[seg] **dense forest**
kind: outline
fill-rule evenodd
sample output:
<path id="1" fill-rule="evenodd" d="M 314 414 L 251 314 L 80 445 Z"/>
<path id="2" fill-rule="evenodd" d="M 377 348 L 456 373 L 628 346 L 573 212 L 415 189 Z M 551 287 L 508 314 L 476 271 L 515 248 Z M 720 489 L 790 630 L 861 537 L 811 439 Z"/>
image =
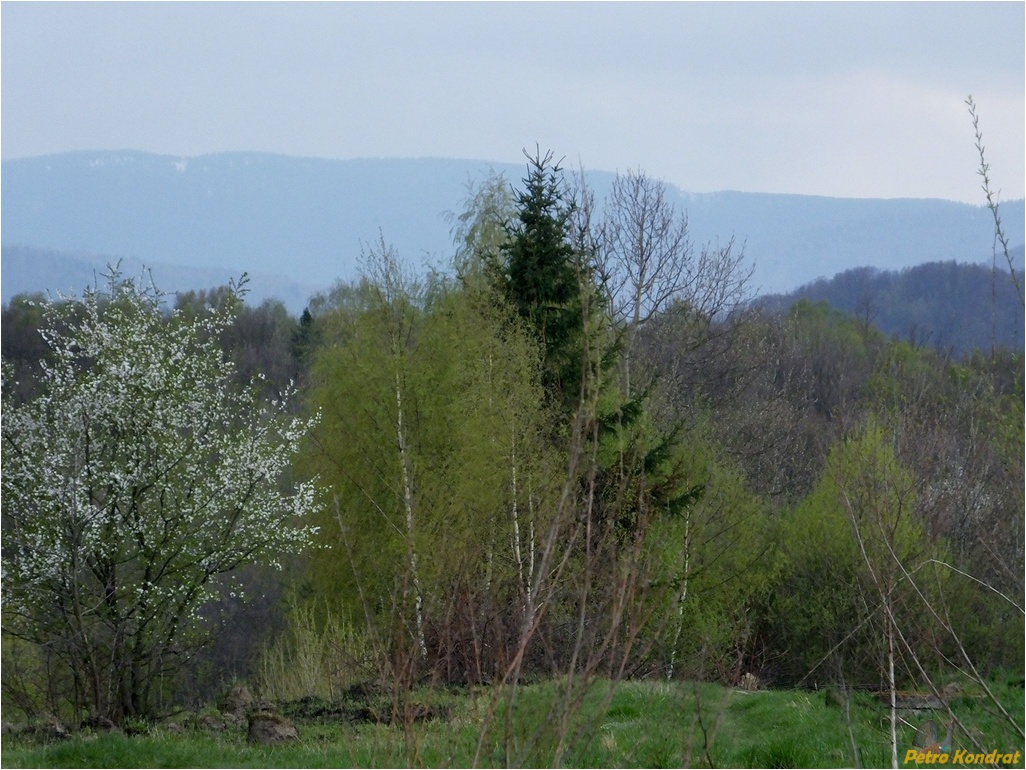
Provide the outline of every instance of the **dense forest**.
<path id="1" fill-rule="evenodd" d="M 1022 346 L 950 351 L 880 330 L 872 313 L 845 313 L 806 299 L 775 310 L 750 303 L 750 265 L 735 242 L 713 248 L 691 243 L 685 213 L 668 204 L 660 184 L 636 172 L 617 177 L 601 210 L 583 184 L 540 153 L 515 188 L 500 176 L 478 182 L 455 220 L 452 270 L 417 274 L 383 239 L 363 254 L 363 278 L 317 295 L 298 319 L 273 300 L 251 307 L 238 286 L 165 298 L 154 322 L 137 283 L 117 277 L 88 303 L 20 296 L 3 309 L 4 595 L 3 692 L 26 713 L 97 714 L 119 723 L 202 703 L 241 678 L 268 698 L 335 697 L 359 683 L 478 685 L 562 676 L 699 679 L 735 684 L 748 675 L 776 687 L 922 688 L 950 670 L 981 680 L 1005 670 L 1021 678 L 1024 653 L 1024 399 Z M 103 439 L 122 449 L 167 416 L 136 394 L 149 388 L 117 373 L 143 357 L 160 396 L 190 415 L 167 430 L 183 439 L 157 480 L 118 487 L 123 465 L 141 466 L 164 445 L 142 442 L 93 481 L 82 505 L 109 517 L 110 533 L 71 553 L 82 563 L 46 583 L 30 568 L 46 533 L 30 521 L 43 508 L 57 539 L 84 543 L 82 513 L 36 491 L 48 448 L 33 432 L 79 382 L 118 382 L 107 412 L 92 414 L 86 435 L 105 419 Z M 200 564 L 202 582 L 157 632 L 151 589 L 219 516 L 240 517 L 256 504 L 267 518 L 229 532 L 236 550 L 224 558 L 215 539 L 181 564 L 182 574 Z M 227 510 L 212 502 L 185 523 L 190 535 L 175 546 L 173 510 L 149 489 L 193 466 L 196 476 L 232 457 L 242 470 L 221 474 Z M 232 436 L 277 436 L 279 443 L 214 444 L 190 465 L 211 423 Z M 71 477 L 92 444 L 72 441 L 55 475 Z M 197 334 L 167 349 L 125 331 L 142 326 L 168 338 Z M 86 335 L 101 327 L 123 333 L 122 359 L 104 352 L 115 331 Z M 255 457 L 261 464 L 249 485 L 234 486 Z M 194 374 L 183 351 L 212 364 Z M 106 539 L 134 532 L 112 556 Z M 182 506 L 197 494 L 191 481 L 180 487 Z M 122 379 L 89 379 L 104 366 Z M 78 429 L 55 418 L 56 436 Z M 94 604 L 78 602 L 88 583 Z"/>
<path id="2" fill-rule="evenodd" d="M 1015 283 L 1006 266 L 945 262 L 931 262 L 897 271 L 856 268 L 842 272 L 830 279 L 819 279 L 788 294 L 761 296 L 755 301 L 762 307 L 782 312 L 801 299 L 827 303 L 831 307 L 862 318 L 889 335 L 963 356 L 976 349 L 989 351 L 993 345 L 1021 351 L 1025 346 L 1023 305 L 1018 299 Z M 1022 264 L 1022 250 L 1021 246 L 1011 253 L 1013 264 Z M 1015 272 L 1021 283 L 1022 271 L 1020 266 Z"/>

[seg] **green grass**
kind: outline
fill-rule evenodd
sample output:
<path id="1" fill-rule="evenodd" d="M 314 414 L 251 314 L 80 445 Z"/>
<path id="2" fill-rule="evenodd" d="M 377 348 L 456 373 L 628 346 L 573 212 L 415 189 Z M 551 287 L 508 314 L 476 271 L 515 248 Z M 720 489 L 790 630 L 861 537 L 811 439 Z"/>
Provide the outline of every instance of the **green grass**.
<path id="1" fill-rule="evenodd" d="M 472 697 L 438 692 L 417 694 L 420 701 L 447 704 L 449 719 L 415 723 L 408 734 L 402 725 L 362 724 L 299 724 L 300 743 L 263 749 L 247 745 L 242 727 L 214 735 L 194 730 L 174 735 L 155 728 L 149 735 L 132 737 L 117 734 L 83 735 L 59 744 L 38 745 L 25 738 L 5 738 L 0 758 L 4 767 L 274 767 L 469 766 L 476 763 L 487 766 L 551 766 L 558 750 L 561 765 L 575 767 L 813 767 L 890 766 L 888 712 L 867 695 L 856 695 L 851 702 L 852 732 L 860 755 L 857 763 L 842 709 L 828 704 L 822 692 L 769 691 L 749 693 L 709 684 L 626 682 L 613 689 L 605 682 L 569 691 L 581 701 L 565 720 L 568 681 L 559 680 L 518 688 L 510 711 L 509 691 L 489 690 Z M 970 735 L 988 750 L 1023 751 L 1022 740 L 990 704 L 969 693 L 951 703 L 954 712 L 966 729 L 955 734 L 955 745 L 970 747 Z M 1025 704 L 1021 688 L 998 686 L 996 693 L 1012 717 L 1021 721 Z M 902 726 L 899 736 L 899 763 L 910 746 L 915 727 L 924 715 Z"/>

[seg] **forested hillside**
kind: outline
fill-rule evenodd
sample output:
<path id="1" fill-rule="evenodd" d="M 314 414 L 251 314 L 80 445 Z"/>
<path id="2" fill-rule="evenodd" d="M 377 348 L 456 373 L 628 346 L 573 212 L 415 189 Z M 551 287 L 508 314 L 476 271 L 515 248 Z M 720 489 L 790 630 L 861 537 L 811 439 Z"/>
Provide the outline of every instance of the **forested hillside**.
<path id="1" fill-rule="evenodd" d="M 451 269 L 425 272 L 382 238 L 364 250 L 362 275 L 315 296 L 299 318 L 274 301 L 246 306 L 237 287 L 178 296 L 171 309 L 120 276 L 84 302 L 41 305 L 22 296 L 3 310 L 4 695 L 27 713 L 97 714 L 117 722 L 153 718 L 212 697 L 228 682 L 244 678 L 267 699 L 337 698 L 360 683 L 394 692 L 398 710 L 417 684 L 478 685 L 556 678 L 569 712 L 592 677 L 748 681 L 783 687 L 826 686 L 928 690 L 953 677 L 982 682 L 996 672 L 1022 672 L 1024 652 L 1024 404 L 1022 347 L 972 350 L 955 357 L 879 329 L 877 318 L 802 299 L 781 312 L 752 306 L 752 267 L 739 243 L 698 246 L 664 186 L 637 172 L 617 177 L 599 202 L 546 155 L 534 157 L 516 190 L 494 175 L 474 187 L 456 219 Z M 43 427 L 60 439 L 61 461 L 50 462 Z M 195 580 L 189 595 L 165 587 Z M 64 558 L 40 559 L 42 544 Z"/>
<path id="2" fill-rule="evenodd" d="M 756 301 L 759 306 L 777 312 L 785 311 L 800 299 L 826 303 L 831 307 L 862 319 L 889 335 L 963 356 L 977 349 L 989 351 L 992 345 L 1021 351 L 1025 345 L 1023 303 L 1006 264 L 998 267 L 954 262 L 930 262 L 898 271 L 879 270 L 866 267 L 844 271 L 829 279 L 822 278 L 787 294 L 760 296 Z M 1010 253 L 1021 286 L 1023 251 L 1021 247 Z"/>

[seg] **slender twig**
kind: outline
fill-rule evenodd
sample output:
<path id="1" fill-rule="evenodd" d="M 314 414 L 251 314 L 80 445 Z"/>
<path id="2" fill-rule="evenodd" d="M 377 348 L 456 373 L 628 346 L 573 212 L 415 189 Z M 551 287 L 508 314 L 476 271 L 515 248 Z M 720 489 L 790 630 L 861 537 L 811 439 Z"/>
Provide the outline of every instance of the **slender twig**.
<path id="1" fill-rule="evenodd" d="M 994 234 L 995 238 L 994 250 L 996 256 L 997 244 L 1000 244 L 1009 268 L 1010 274 L 1021 303 L 1026 307 L 1026 296 L 1018 277 L 1010 253 L 1009 242 L 1002 225 L 997 197 L 997 193 L 993 190 L 990 177 L 990 166 L 985 159 L 985 150 L 982 131 L 979 126 L 979 119 L 976 109 L 976 105 L 971 95 L 965 100 L 972 121 L 975 137 L 975 146 L 978 152 L 980 160 L 980 165 L 977 173 L 982 179 L 981 186 L 986 198 L 987 207 L 993 216 L 995 228 Z"/>

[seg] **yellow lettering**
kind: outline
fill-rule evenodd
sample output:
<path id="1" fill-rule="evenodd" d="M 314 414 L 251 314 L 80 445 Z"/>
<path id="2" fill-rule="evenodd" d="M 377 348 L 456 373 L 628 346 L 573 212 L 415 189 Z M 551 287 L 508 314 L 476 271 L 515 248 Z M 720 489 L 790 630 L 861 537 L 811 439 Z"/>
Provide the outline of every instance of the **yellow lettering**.
<path id="1" fill-rule="evenodd" d="M 907 751 L 905 756 L 904 763 L 908 763 L 916 760 L 917 753 L 916 749 L 912 748 Z"/>

